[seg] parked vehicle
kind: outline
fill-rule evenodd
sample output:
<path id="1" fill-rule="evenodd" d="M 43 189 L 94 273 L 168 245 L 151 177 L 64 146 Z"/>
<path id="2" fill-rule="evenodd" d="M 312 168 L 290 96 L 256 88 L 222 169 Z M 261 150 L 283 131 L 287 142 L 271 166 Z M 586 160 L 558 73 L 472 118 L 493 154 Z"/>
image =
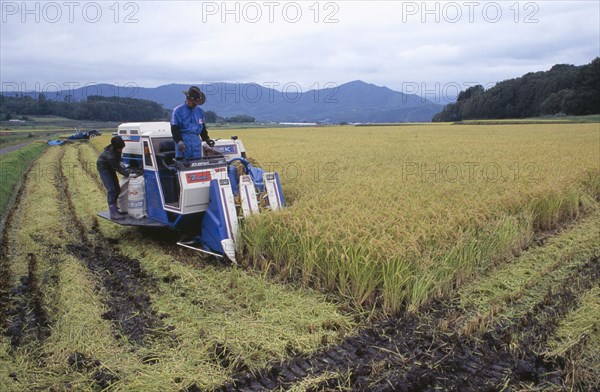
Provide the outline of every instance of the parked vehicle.
<path id="1" fill-rule="evenodd" d="M 78 131 L 72 135 L 67 138 L 70 140 L 84 140 L 82 139 L 88 140 L 101 135 L 101 132 L 97 130 L 91 130 L 89 131 Z"/>

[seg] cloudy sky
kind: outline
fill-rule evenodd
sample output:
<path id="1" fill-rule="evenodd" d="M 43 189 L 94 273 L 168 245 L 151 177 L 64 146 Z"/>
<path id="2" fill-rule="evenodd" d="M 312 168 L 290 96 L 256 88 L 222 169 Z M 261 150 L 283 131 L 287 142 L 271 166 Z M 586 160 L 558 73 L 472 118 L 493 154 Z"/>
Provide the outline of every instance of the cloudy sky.
<path id="1" fill-rule="evenodd" d="M 358 79 L 397 90 L 427 96 L 454 95 L 457 86 L 487 85 L 531 71 L 546 70 L 556 63 L 585 64 L 600 54 L 600 1 L 247 1 L 12 1 L 1 0 L 0 75 L 3 89 L 44 90 L 56 85 L 68 87 L 96 83 L 110 83 L 151 87 L 169 83 L 254 82 L 276 87 L 296 82 L 305 89 L 335 85 Z"/>

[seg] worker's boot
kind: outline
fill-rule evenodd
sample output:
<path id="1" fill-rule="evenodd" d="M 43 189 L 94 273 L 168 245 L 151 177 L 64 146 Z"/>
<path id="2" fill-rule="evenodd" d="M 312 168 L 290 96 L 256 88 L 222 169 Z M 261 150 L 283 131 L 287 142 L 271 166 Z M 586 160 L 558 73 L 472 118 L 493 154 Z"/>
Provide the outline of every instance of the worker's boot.
<path id="1" fill-rule="evenodd" d="M 116 204 L 111 204 L 110 206 L 109 204 L 109 209 L 110 219 L 113 220 L 121 220 L 125 219 L 125 216 L 119 213 Z"/>

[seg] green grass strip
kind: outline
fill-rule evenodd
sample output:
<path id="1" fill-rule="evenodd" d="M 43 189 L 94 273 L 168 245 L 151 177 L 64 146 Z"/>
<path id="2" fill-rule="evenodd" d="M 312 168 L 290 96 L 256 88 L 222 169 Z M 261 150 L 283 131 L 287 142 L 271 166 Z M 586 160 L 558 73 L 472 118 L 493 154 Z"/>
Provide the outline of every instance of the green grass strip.
<path id="1" fill-rule="evenodd" d="M 20 185 L 23 179 L 24 174 L 26 173 L 33 161 L 37 159 L 48 146 L 44 143 L 34 143 L 15 151 L 0 156 L 0 212 L 4 218 L 6 214 L 11 201 L 14 197 L 15 191 Z"/>

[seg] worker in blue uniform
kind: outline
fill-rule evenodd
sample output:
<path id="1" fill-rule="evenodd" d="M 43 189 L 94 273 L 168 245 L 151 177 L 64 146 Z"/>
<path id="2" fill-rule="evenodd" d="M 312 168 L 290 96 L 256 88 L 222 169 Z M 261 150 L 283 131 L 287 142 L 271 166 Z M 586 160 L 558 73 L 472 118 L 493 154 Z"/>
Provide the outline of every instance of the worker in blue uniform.
<path id="1" fill-rule="evenodd" d="M 199 88 L 195 86 L 191 86 L 188 91 L 183 92 L 186 96 L 185 103 L 174 108 L 171 117 L 171 130 L 173 139 L 177 145 L 176 150 L 176 158 L 187 160 L 198 159 L 202 157 L 202 144 L 201 140 L 206 142 L 210 147 L 214 147 L 214 141 L 209 138 L 203 111 L 199 106 L 205 102 L 205 96 Z"/>

